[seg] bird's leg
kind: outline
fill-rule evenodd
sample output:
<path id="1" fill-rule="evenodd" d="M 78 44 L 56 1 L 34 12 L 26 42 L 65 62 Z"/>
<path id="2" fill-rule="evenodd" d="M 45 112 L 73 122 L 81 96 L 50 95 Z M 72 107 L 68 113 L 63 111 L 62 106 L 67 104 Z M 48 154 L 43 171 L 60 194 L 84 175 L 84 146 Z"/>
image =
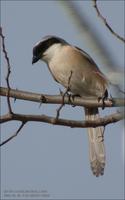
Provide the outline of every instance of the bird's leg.
<path id="1" fill-rule="evenodd" d="M 60 90 L 59 88 L 60 94 L 62 97 L 62 104 L 64 104 L 64 99 L 66 95 L 70 100 L 70 95 L 71 95 L 67 89 L 63 92 L 62 90 L 61 92 L 61 88 Z"/>
<path id="2" fill-rule="evenodd" d="M 76 97 L 80 97 L 80 95 L 76 94 L 69 94 L 69 100 L 70 104 L 73 104 L 73 102 L 75 98 Z M 75 107 L 77 105 L 72 105 L 72 107 Z"/>
<path id="3" fill-rule="evenodd" d="M 107 100 L 108 96 L 108 92 L 106 88 L 104 95 L 102 97 L 98 97 L 98 101 L 99 103 L 101 99 L 103 104 L 102 106 L 102 109 L 106 108 L 105 107 L 105 100 Z"/>

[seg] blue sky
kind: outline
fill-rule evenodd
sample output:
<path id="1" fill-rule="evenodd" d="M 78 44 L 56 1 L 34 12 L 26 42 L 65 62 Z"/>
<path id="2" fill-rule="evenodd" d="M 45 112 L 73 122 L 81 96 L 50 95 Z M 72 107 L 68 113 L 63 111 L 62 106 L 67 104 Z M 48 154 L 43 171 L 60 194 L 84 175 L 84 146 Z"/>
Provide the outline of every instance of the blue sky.
<path id="1" fill-rule="evenodd" d="M 124 192 L 124 188 L 123 129 L 122 123 L 120 122 L 107 126 L 105 133 L 106 157 L 107 162 L 104 176 L 97 178 L 93 176 L 89 165 L 88 152 L 88 143 L 86 129 L 70 128 L 41 123 L 32 122 L 27 124 L 21 131 L 19 135 L 1 148 L 1 198 L 5 200 L 5 191 L 20 191 L 33 190 L 42 191 L 42 196 L 44 193 L 49 194 L 49 199 L 123 199 Z M 32 66 L 32 49 L 35 43 L 41 39 L 44 35 L 56 35 L 62 37 L 70 43 L 80 47 L 90 54 L 104 73 L 107 73 L 106 63 L 102 62 L 97 49 L 93 50 L 93 46 L 86 39 L 83 34 L 78 28 L 75 22 L 72 15 L 68 15 L 66 10 L 59 1 L 2 1 L 1 4 L 2 11 L 1 16 L 1 21 L 5 38 L 6 46 L 10 60 L 12 71 L 10 79 L 11 87 L 17 89 L 39 93 L 58 94 L 61 86 L 53 80 L 45 64 L 40 62 Z M 110 55 L 114 61 L 119 71 L 124 67 L 124 52 L 123 43 L 114 37 L 105 27 L 97 16 L 91 1 L 76 1 L 74 2 L 87 18 L 90 22 L 92 27 L 96 30 L 103 43 L 106 47 Z M 124 35 L 124 1 L 105 1 L 101 0 L 99 5 L 102 12 L 112 26 L 120 35 Z M 43 105 L 39 108 L 39 103 L 26 102 L 17 100 L 15 104 L 12 100 L 12 109 L 17 113 L 34 114 L 46 114 L 55 116 L 58 106 L 48 105 Z M 61 113 L 61 117 L 79 120 L 84 119 L 83 108 L 65 106 Z M 3 140 L 13 133 L 19 125 L 16 121 L 1 125 L 1 139 Z M 6 86 L 5 78 L 6 74 L 6 64 L 2 54 L 1 76 L 2 86 Z M 2 107 L 2 114 L 7 112 L 6 100 L 3 96 L 1 103 Z M 104 109 L 103 115 L 113 113 L 116 109 Z M 113 72 L 114 66 L 110 66 Z M 8 199 L 15 199 L 12 196 Z"/>

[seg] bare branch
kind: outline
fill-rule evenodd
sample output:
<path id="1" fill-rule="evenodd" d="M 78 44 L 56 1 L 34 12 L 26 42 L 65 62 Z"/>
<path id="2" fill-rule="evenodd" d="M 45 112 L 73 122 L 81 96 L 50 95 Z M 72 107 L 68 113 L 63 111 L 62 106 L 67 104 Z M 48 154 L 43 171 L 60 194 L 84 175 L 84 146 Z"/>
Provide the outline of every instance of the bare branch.
<path id="1" fill-rule="evenodd" d="M 17 114 L 13 114 L 10 116 L 8 115 L 10 114 L 4 115 L 0 121 L 0 123 L 4 122 L 8 122 L 12 120 L 18 121 L 22 121 L 24 123 L 32 121 L 37 122 L 42 122 L 51 124 L 58 125 L 66 126 L 74 128 L 83 128 L 92 127 L 105 126 L 111 123 L 114 123 L 119 121 L 123 119 L 124 119 L 124 113 L 119 112 L 109 115 L 102 118 L 99 118 L 95 120 L 77 121 L 78 120 L 61 119 L 63 118 L 58 119 L 54 117 L 43 115 L 33 115 Z"/>
<path id="2" fill-rule="evenodd" d="M 9 95 L 10 91 L 10 87 L 9 78 L 11 72 L 11 68 L 9 59 L 8 54 L 6 50 L 5 43 L 5 37 L 2 32 L 2 27 L 0 27 L 0 35 L 2 39 L 2 45 L 3 51 L 5 58 L 5 59 L 7 63 L 7 72 L 6 81 L 8 89 L 7 92 L 7 101 L 9 112 L 10 113 L 12 113 L 12 110 L 10 100 L 10 93 Z"/>
<path id="3" fill-rule="evenodd" d="M 24 126 L 26 122 L 21 121 L 23 122 L 21 124 L 15 133 L 7 139 L 0 144 L 0 146 L 4 145 L 5 144 L 11 140 L 18 135 L 21 130 Z"/>
<path id="4" fill-rule="evenodd" d="M 5 115 L 1 116 L 0 123 L 3 123 L 8 122 L 13 120 L 17 121 L 21 121 L 22 123 L 15 133 L 7 139 L 0 144 L 0 146 L 4 145 L 5 144 L 18 135 L 18 134 L 26 123 L 30 121 L 41 122 L 47 123 L 55 125 L 59 125 L 66 126 L 74 128 L 74 127 L 81 128 L 91 127 L 104 126 L 104 127 L 109 124 L 112 123 L 117 122 L 123 119 L 124 119 L 124 113 L 123 113 L 118 112 L 111 115 L 103 117 L 104 118 L 99 118 L 95 120 L 78 121 L 74 120 L 64 119 L 60 119 L 56 117 L 56 118 L 50 116 L 42 115 L 26 115 L 13 113 L 9 113 Z"/>
<path id="5" fill-rule="evenodd" d="M 97 5 L 97 0 L 92 0 L 94 4 L 93 6 L 94 6 L 97 13 L 100 18 L 108 29 L 112 34 L 120 40 L 125 43 L 125 39 L 117 34 L 108 23 L 105 17 L 104 18 L 100 11 Z"/>
<path id="6" fill-rule="evenodd" d="M 40 102 L 48 104 L 62 104 L 62 95 L 53 95 L 41 94 L 29 92 L 24 91 L 20 90 L 10 89 L 10 97 L 14 98 L 15 99 L 25 100 L 35 102 Z M 70 101 L 68 96 L 65 96 L 64 99 L 64 103 L 67 104 L 78 106 L 91 107 L 102 107 L 103 105 L 102 101 L 98 102 L 99 101 L 95 98 L 91 99 L 76 97 L 75 97 L 72 102 Z M 105 100 L 105 107 L 120 107 L 125 106 L 125 99 L 117 98 L 111 98 L 113 99 L 109 99 Z M 3 96 L 7 96 L 7 88 L 1 87 L 0 88 L 0 95 Z"/>

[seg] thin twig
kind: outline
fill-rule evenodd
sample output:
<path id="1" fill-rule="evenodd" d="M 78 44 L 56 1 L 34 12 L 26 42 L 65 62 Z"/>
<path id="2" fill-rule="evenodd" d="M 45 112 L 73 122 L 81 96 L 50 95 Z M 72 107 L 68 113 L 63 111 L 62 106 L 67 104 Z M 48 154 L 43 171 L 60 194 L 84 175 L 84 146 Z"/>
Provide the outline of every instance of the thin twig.
<path id="1" fill-rule="evenodd" d="M 61 109 L 62 109 L 65 104 L 65 100 L 64 102 L 65 97 L 68 93 L 70 90 L 70 83 L 72 75 L 73 72 L 71 71 L 69 76 L 68 81 L 67 87 L 64 93 L 62 93 L 62 103 L 57 110 L 56 119 L 58 119 L 60 114 Z"/>
<path id="2" fill-rule="evenodd" d="M 2 27 L 0 27 L 0 35 L 2 39 L 2 47 L 6 62 L 7 62 L 7 70 L 6 81 L 8 89 L 7 92 L 7 101 L 9 113 L 12 113 L 12 111 L 10 99 L 10 91 L 11 87 L 10 89 L 9 77 L 11 72 L 11 68 L 9 59 L 8 54 L 6 50 L 5 43 L 5 37 L 2 32 Z"/>
<path id="3" fill-rule="evenodd" d="M 19 134 L 19 133 L 26 123 L 27 122 L 23 122 L 23 120 L 21 124 L 15 133 L 7 139 L 3 141 L 0 145 L 1 146 L 5 144 L 11 140 Z"/>
<path id="4" fill-rule="evenodd" d="M 100 11 L 97 5 L 97 0 L 92 0 L 94 4 L 95 9 L 98 15 L 108 29 L 112 34 L 120 40 L 125 43 L 125 39 L 116 33 L 108 23 L 105 17 L 104 18 Z"/>

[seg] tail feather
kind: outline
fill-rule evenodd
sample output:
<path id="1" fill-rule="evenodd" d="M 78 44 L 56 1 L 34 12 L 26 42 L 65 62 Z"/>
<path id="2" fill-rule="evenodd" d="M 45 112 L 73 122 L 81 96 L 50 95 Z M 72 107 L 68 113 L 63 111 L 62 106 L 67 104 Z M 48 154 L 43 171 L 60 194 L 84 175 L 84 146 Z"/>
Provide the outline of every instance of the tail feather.
<path id="1" fill-rule="evenodd" d="M 94 128 L 87 128 L 88 132 L 89 144 L 89 150 L 90 162 L 92 171 L 95 176 L 103 175 L 104 174 L 105 160 L 105 151 L 103 137 L 103 131 L 104 131 L 102 127 L 98 127 Z M 85 116 L 86 120 L 94 120 L 98 118 L 99 117 L 98 108 L 85 108 Z"/>

